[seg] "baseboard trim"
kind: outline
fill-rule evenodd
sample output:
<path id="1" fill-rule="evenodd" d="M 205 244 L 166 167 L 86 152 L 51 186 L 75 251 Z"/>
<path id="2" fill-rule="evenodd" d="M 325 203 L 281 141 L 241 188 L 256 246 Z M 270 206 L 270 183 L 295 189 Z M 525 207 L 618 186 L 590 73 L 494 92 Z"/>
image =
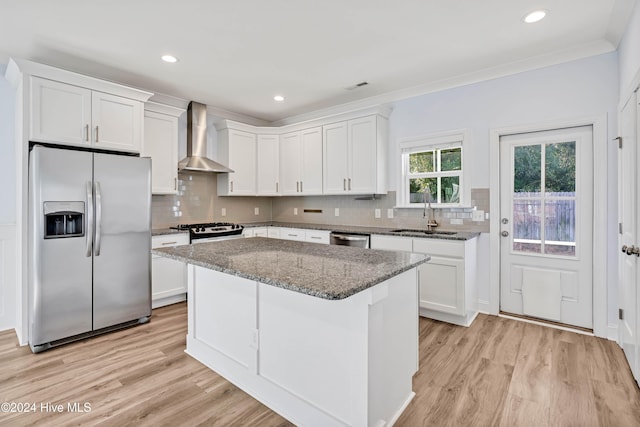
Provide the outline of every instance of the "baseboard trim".
<path id="1" fill-rule="evenodd" d="M 499 313 L 498 317 L 506 318 L 509 319 L 537 325 L 576 333 L 589 336 L 595 336 L 593 332 L 589 332 L 585 330 L 570 328 L 572 327 L 558 325 L 553 323 L 543 322 L 521 317 L 508 315 L 509 314 Z"/>

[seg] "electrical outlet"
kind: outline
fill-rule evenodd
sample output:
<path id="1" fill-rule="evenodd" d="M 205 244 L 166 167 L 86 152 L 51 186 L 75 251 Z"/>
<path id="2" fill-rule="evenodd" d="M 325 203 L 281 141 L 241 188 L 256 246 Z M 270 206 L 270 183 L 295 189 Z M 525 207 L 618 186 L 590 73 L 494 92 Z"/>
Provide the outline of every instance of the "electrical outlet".
<path id="1" fill-rule="evenodd" d="M 381 218 L 381 210 L 377 208 L 374 210 L 374 214 L 375 218 Z"/>
<path id="2" fill-rule="evenodd" d="M 474 210 L 472 214 L 472 221 L 481 222 L 485 221 L 484 220 L 484 211 L 482 210 Z"/>
<path id="3" fill-rule="evenodd" d="M 294 208 L 294 215 L 298 215 L 298 208 Z"/>
<path id="4" fill-rule="evenodd" d="M 226 216 L 227 212 L 226 213 L 226 208 L 222 207 L 224 208 L 221 208 L 221 216 L 224 217 Z"/>
<path id="5" fill-rule="evenodd" d="M 391 207 L 390 209 L 387 209 L 387 218 L 392 219 L 394 216 L 394 211 Z"/>
<path id="6" fill-rule="evenodd" d="M 338 217 L 339 217 L 339 208 L 335 208 L 334 213 L 335 216 Z"/>
<path id="7" fill-rule="evenodd" d="M 254 209 L 254 213 L 255 215 L 259 215 L 259 207 L 255 207 Z"/>

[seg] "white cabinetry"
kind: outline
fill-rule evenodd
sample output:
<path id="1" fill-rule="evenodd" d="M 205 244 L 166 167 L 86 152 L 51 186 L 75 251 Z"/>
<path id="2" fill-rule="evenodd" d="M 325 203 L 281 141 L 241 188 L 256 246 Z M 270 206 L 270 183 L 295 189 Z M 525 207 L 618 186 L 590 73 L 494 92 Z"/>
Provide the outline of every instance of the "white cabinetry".
<path id="1" fill-rule="evenodd" d="M 257 139 L 255 134 L 249 132 L 229 128 L 218 131 L 218 159 L 221 163 L 226 165 L 234 171 L 233 173 L 218 174 L 218 195 L 236 195 L 241 196 L 252 195 L 256 195 L 256 167 Z"/>
<path id="2" fill-rule="evenodd" d="M 420 315 L 425 317 L 469 327 L 477 315 L 476 273 L 477 257 L 476 248 L 478 239 L 470 239 L 465 241 L 400 237 L 373 235 L 371 239 L 371 248 L 375 249 L 412 251 L 429 255 L 432 259 L 418 267 L 420 296 Z"/>
<path id="3" fill-rule="evenodd" d="M 277 238 L 287 240 L 304 241 L 313 243 L 326 244 L 330 244 L 330 232 L 325 230 L 311 230 L 295 228 L 269 227 L 268 233 L 268 237 Z"/>
<path id="4" fill-rule="evenodd" d="M 152 158 L 152 194 L 177 194 L 178 135 L 178 118 L 184 110 L 150 102 L 145 105 L 144 120 L 144 139 L 141 156 Z"/>
<path id="5" fill-rule="evenodd" d="M 322 194 L 322 127 L 317 127 L 280 135 L 280 194 L 285 195 L 315 195 Z"/>
<path id="6" fill-rule="evenodd" d="M 364 117 L 323 126 L 323 164 L 324 194 L 339 194 L 386 193 L 386 136 L 387 120 L 381 116 L 372 115 Z"/>
<path id="7" fill-rule="evenodd" d="M 279 145 L 279 135 L 257 135 L 257 194 L 260 196 L 270 196 L 279 195 L 279 173 L 280 169 L 279 164 L 279 154 L 280 150 Z"/>
<path id="8" fill-rule="evenodd" d="M 254 237 L 268 237 L 268 233 L 267 231 L 268 227 L 252 227 L 248 228 L 243 229 L 243 235 L 245 238 Z"/>
<path id="9" fill-rule="evenodd" d="M 94 147 L 102 149 L 132 152 L 139 152 L 142 145 L 143 131 L 143 105 L 141 101 L 73 85 L 31 76 L 30 128 L 30 141 Z"/>
<path id="10" fill-rule="evenodd" d="M 305 230 L 305 241 L 313 243 L 326 244 L 328 245 L 330 242 L 330 232 L 323 230 Z"/>
<path id="11" fill-rule="evenodd" d="M 152 307 L 155 308 L 186 300 L 187 284 L 187 268 L 185 263 L 168 258 L 152 255 Z M 152 249 L 158 248 L 175 246 L 189 244 L 189 235 L 186 233 L 176 233 L 167 235 L 155 236 L 152 237 Z"/>
<path id="12" fill-rule="evenodd" d="M 291 228 L 280 228 L 279 238 L 285 240 L 306 241 L 305 230 L 301 229 Z"/>

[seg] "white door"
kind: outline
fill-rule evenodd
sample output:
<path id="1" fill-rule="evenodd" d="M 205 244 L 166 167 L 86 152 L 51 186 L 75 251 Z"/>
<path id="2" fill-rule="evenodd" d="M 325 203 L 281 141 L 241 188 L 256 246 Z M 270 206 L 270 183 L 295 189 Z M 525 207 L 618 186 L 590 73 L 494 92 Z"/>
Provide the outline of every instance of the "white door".
<path id="1" fill-rule="evenodd" d="M 377 137 L 376 116 L 369 116 L 359 119 L 351 120 L 348 122 L 349 144 L 350 151 L 349 154 L 350 172 L 349 177 L 350 181 L 349 190 L 355 193 L 374 193 L 376 190 L 376 184 L 377 160 L 378 156 L 377 149 Z"/>
<path id="2" fill-rule="evenodd" d="M 592 329 L 592 291 L 593 163 L 593 139 L 591 126 L 505 136 L 500 138 L 501 214 L 501 311 L 544 319 L 585 328 Z"/>
<path id="3" fill-rule="evenodd" d="M 300 132 L 301 156 L 301 171 L 300 176 L 301 180 L 300 185 L 300 192 L 304 194 L 322 194 L 323 190 L 323 168 L 322 161 L 323 155 L 322 151 L 323 147 L 323 143 L 322 139 L 323 135 L 321 126 L 304 130 Z"/>
<path id="4" fill-rule="evenodd" d="M 143 106 L 142 102 L 99 92 L 92 92 L 92 138 L 96 148 L 117 150 L 122 151 L 140 152 L 142 144 Z"/>
<path id="5" fill-rule="evenodd" d="M 279 190 L 282 195 L 295 194 L 299 193 L 300 181 L 301 156 L 300 141 L 300 135 L 297 131 L 292 133 L 286 134 L 280 136 L 280 173 Z"/>
<path id="6" fill-rule="evenodd" d="M 31 77 L 31 91 L 32 101 L 30 106 L 31 114 L 30 140 L 35 141 L 77 145 L 91 145 L 91 91 L 84 88 L 35 77 Z"/>
<path id="7" fill-rule="evenodd" d="M 234 172 L 230 174 L 231 185 L 230 186 L 230 192 L 234 195 L 256 195 L 256 135 L 251 133 L 233 130 L 229 130 L 229 166 Z"/>
<path id="8" fill-rule="evenodd" d="M 619 237 L 620 248 L 626 246 L 629 250 L 619 253 L 619 303 L 623 313 L 619 322 L 619 339 L 634 376 L 638 380 L 640 375 L 638 355 L 637 318 L 638 299 L 637 286 L 637 273 L 638 257 L 633 254 L 632 249 L 639 244 L 637 222 L 638 203 L 637 192 L 639 187 L 637 169 L 638 156 L 636 144 L 637 132 L 636 118 L 638 113 L 636 93 L 634 93 L 621 112 L 620 117 L 620 136 L 623 144 L 619 150 L 618 165 L 618 175 L 619 221 L 621 230 Z"/>
<path id="9" fill-rule="evenodd" d="M 279 195 L 279 135 L 258 135 L 257 146 L 257 195 Z"/>

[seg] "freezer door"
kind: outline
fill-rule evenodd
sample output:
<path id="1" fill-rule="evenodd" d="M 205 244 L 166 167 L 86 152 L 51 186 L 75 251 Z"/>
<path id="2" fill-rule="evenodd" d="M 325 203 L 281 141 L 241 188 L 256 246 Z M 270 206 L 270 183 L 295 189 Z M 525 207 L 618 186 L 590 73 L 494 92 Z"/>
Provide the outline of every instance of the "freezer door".
<path id="1" fill-rule="evenodd" d="M 150 278 L 151 258 L 151 159 L 145 158 L 94 153 L 94 176 L 96 223 L 94 251 L 93 327 L 98 329 L 146 317 L 151 314 L 151 282 Z"/>
<path id="2" fill-rule="evenodd" d="M 49 148 L 37 146 L 30 152 L 29 165 L 29 266 L 28 272 L 29 290 L 29 342 L 32 347 L 92 330 L 92 279 L 91 234 L 87 233 L 90 209 L 88 205 L 90 197 L 86 190 L 91 188 L 92 172 L 92 153 Z M 52 213 L 69 212 L 57 215 L 50 226 L 49 234 L 55 238 L 45 238 L 47 216 L 52 221 Z M 65 219 L 75 217 L 73 228 Z M 77 217 L 81 213 L 83 217 L 81 228 Z"/>

